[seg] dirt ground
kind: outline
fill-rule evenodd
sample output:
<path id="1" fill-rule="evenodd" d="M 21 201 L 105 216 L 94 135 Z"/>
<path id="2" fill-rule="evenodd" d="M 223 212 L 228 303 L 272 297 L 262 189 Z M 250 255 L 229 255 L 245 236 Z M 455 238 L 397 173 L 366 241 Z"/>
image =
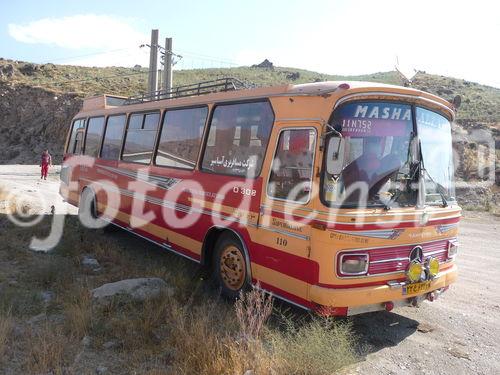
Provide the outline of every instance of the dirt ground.
<path id="1" fill-rule="evenodd" d="M 359 342 L 362 360 L 344 370 L 349 374 L 500 374 L 500 292 L 497 288 L 500 283 L 500 221 L 498 217 L 483 213 L 465 211 L 460 233 L 460 251 L 457 260 L 459 268 L 459 280 L 434 303 L 425 303 L 419 308 L 401 308 L 391 312 L 371 313 L 350 318 Z M 52 204 L 57 213 L 76 214 L 76 209 L 65 204 L 58 195 L 58 167 L 54 168 L 47 181 L 40 181 L 38 168 L 34 166 L 4 166 L 0 167 L 0 188 L 12 191 L 17 195 L 25 195 L 37 205 L 36 209 L 44 213 L 50 213 Z M 45 197 L 45 203 L 40 197 Z"/>
<path id="2" fill-rule="evenodd" d="M 40 168 L 35 165 L 0 165 L 0 188 L 15 195 L 17 200 L 26 200 L 30 205 L 32 211 L 41 214 L 47 214 L 51 212 L 51 206 L 54 206 L 55 213 L 64 214 L 76 214 L 78 209 L 63 202 L 59 194 L 59 179 L 60 165 L 54 166 L 49 169 L 48 179 L 44 180 L 40 179 Z"/>
<path id="3" fill-rule="evenodd" d="M 500 223 L 499 218 L 488 214 L 473 212 L 464 212 L 459 234 L 460 250 L 457 260 L 459 269 L 459 280 L 434 303 L 426 303 L 417 309 L 401 308 L 392 313 L 365 314 L 354 319 L 357 332 L 373 347 L 364 362 L 355 367 L 352 373 L 411 374 L 500 374 L 500 292 L 497 288 L 500 278 Z"/>

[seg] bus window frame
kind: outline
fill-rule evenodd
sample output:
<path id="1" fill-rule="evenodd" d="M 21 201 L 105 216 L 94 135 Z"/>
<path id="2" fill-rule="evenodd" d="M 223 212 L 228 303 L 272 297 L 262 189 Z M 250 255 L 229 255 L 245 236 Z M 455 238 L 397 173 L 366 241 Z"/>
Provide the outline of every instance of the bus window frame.
<path id="1" fill-rule="evenodd" d="M 265 161 L 274 127 L 276 123 L 276 114 L 269 97 L 264 97 L 262 98 L 257 98 L 245 100 L 226 101 L 214 103 L 211 108 L 210 113 L 207 119 L 207 124 L 206 124 L 204 137 L 200 155 L 198 162 L 198 170 L 204 173 L 225 176 L 229 176 L 242 179 L 254 180 L 260 177 L 262 173 L 263 167 Z M 273 120 L 270 128 L 269 137 L 266 147 L 263 153 L 262 164 L 261 162 L 259 173 L 251 177 L 238 175 L 227 173 L 214 172 L 203 168 L 203 160 L 205 155 L 206 145 L 207 144 L 214 113 L 217 107 L 222 106 L 238 104 L 256 103 L 260 103 L 265 102 L 269 104 L 273 116 Z"/>
<path id="2" fill-rule="evenodd" d="M 276 137 L 275 145 L 270 162 L 268 174 L 266 181 L 265 189 L 266 193 L 266 198 L 277 201 L 288 203 L 299 204 L 304 206 L 309 205 L 312 199 L 312 189 L 314 185 L 314 178 L 315 180 L 314 172 L 316 160 L 317 151 L 319 144 L 318 134 L 321 134 L 315 126 L 311 125 L 312 126 L 288 126 L 281 128 Z M 312 129 L 315 133 L 315 143 L 313 151 L 311 180 L 311 190 L 308 195 L 308 200 L 304 202 L 286 199 L 274 197 L 268 194 L 268 188 L 272 172 L 272 168 L 280 138 L 282 132 L 289 130 L 310 130 Z"/>
<path id="3" fill-rule="evenodd" d="M 128 112 L 127 114 L 126 125 L 124 129 L 124 133 L 122 139 L 122 144 L 120 152 L 120 156 L 118 160 L 120 162 L 126 163 L 130 163 L 145 166 L 152 166 L 153 156 L 155 152 L 155 148 L 158 140 L 159 127 L 162 121 L 163 115 L 167 110 L 160 108 L 155 109 L 139 111 L 135 112 Z M 128 133 L 128 128 L 130 119 L 132 115 L 138 114 L 142 114 L 143 116 L 142 118 L 141 129 L 132 129 L 138 131 L 143 131 L 146 114 L 159 113 L 159 117 L 151 154 L 152 153 L 149 163 L 143 163 L 135 161 L 124 160 L 123 158 L 124 148 L 125 150 L 126 137 Z M 151 130 L 145 130 L 148 131 L 153 131 Z"/>
<path id="4" fill-rule="evenodd" d="M 128 114 L 126 113 L 121 113 L 119 114 L 115 114 L 107 115 L 105 121 L 105 125 L 104 130 L 102 135 L 102 139 L 98 158 L 103 160 L 116 161 L 121 161 L 120 156 L 121 158 L 121 154 L 124 144 L 124 137 L 126 129 L 128 122 Z M 118 117 L 120 116 L 124 116 L 125 120 L 125 124 L 124 128 L 122 132 L 121 140 L 119 150 L 118 158 L 114 159 L 104 158 L 102 156 L 102 150 L 104 143 L 105 135 L 107 130 L 109 118 L 112 117 Z"/>
<path id="5" fill-rule="evenodd" d="M 88 156 L 96 159 L 101 157 L 100 156 L 102 145 L 103 137 L 105 132 L 107 121 L 107 119 L 108 115 L 97 115 L 95 116 L 87 117 L 86 122 L 84 138 L 83 146 L 81 155 Z M 103 130 L 101 134 L 99 139 L 97 156 L 90 156 L 85 154 L 86 150 L 87 142 L 87 138 L 88 126 L 90 122 L 91 119 L 100 118 L 102 117 L 104 121 L 103 128 Z"/>
<path id="6" fill-rule="evenodd" d="M 82 141 L 80 147 L 80 149 L 78 153 L 75 152 L 74 147 L 76 146 L 76 142 L 73 146 L 73 151 L 71 154 L 73 155 L 84 156 L 83 152 L 83 148 L 85 137 L 85 129 L 78 129 L 75 136 L 75 143 L 76 141 L 76 137 L 78 134 L 82 134 Z"/>
<path id="7" fill-rule="evenodd" d="M 211 109 L 209 104 L 200 104 L 202 105 L 197 105 L 173 107 L 164 109 L 160 119 L 159 127 L 151 165 L 156 167 L 163 168 L 169 168 L 188 171 L 193 171 L 198 170 L 201 165 L 202 150 L 204 150 L 204 144 L 205 134 L 207 130 L 208 121 L 211 119 Z M 192 168 L 188 168 L 178 167 L 172 166 L 160 165 L 156 163 L 156 159 L 161 139 L 161 133 L 163 129 L 163 125 L 165 117 L 168 111 L 171 111 L 187 109 L 195 109 L 198 108 L 207 108 L 207 113 L 200 141 L 200 144 L 195 162 L 195 166 Z"/>
<path id="8" fill-rule="evenodd" d="M 68 154 L 70 153 L 73 154 L 73 152 L 69 152 L 71 137 L 74 128 L 75 122 L 83 120 L 84 122 L 84 124 L 83 129 L 84 127 L 86 132 L 86 122 L 88 118 L 89 117 L 82 117 L 80 118 L 76 118 L 72 120 L 71 127 L 70 131 L 68 135 L 65 147 L 65 153 Z"/>

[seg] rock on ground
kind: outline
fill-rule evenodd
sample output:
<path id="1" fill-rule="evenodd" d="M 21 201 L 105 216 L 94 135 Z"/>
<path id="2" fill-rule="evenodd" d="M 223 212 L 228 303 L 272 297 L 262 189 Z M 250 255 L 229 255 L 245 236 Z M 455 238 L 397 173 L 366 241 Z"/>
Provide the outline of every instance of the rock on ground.
<path id="1" fill-rule="evenodd" d="M 84 269 L 85 270 L 90 272 L 91 271 L 96 273 L 101 271 L 101 267 L 98 261 L 94 258 L 88 255 L 84 255 L 81 264 Z"/>
<path id="2" fill-rule="evenodd" d="M 55 298 L 55 293 L 52 291 L 42 291 L 41 293 L 40 291 L 40 296 L 44 304 L 50 304 Z"/>
<path id="3" fill-rule="evenodd" d="M 159 278 L 138 278 L 134 279 L 127 279 L 112 283 L 105 284 L 97 288 L 92 290 L 92 295 L 93 299 L 99 302 L 106 302 L 116 296 L 124 297 L 124 298 L 135 301 L 143 301 L 149 298 L 153 298 L 157 297 L 161 294 L 165 294 L 169 296 L 173 295 L 173 288 L 168 285 L 165 281 Z"/>

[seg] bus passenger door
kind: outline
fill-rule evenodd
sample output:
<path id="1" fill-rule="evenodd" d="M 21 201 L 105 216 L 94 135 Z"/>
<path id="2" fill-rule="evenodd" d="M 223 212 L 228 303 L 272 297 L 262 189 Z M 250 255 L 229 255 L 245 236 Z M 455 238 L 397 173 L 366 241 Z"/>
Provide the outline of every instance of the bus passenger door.
<path id="1" fill-rule="evenodd" d="M 315 152 L 319 127 L 308 125 L 291 127 L 281 126 L 279 131 L 270 144 L 268 168 L 263 185 L 261 212 L 259 223 L 260 240 L 265 245 L 257 258 L 256 277 L 264 286 L 269 285 L 287 293 L 288 298 L 298 298 L 297 302 L 301 303 L 308 300 L 309 285 L 313 283 L 318 271 L 317 265 L 309 259 L 311 248 L 311 229 L 309 221 L 309 217 L 312 211 L 312 183 L 315 159 Z"/>

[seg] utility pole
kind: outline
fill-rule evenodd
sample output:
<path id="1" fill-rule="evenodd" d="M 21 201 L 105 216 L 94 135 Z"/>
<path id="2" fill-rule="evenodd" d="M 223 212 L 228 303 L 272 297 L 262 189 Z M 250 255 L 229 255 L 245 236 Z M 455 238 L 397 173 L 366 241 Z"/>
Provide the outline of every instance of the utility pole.
<path id="1" fill-rule="evenodd" d="M 173 57 L 172 48 L 172 38 L 165 38 L 165 45 L 164 76 L 163 82 L 164 86 L 164 90 L 169 93 L 172 89 L 173 76 L 172 67 L 172 61 Z M 171 97 L 168 93 L 166 97 Z"/>
<path id="2" fill-rule="evenodd" d="M 157 86 L 158 90 L 162 90 L 161 89 L 163 86 L 162 76 L 163 72 L 162 69 L 158 69 L 157 71 L 158 77 L 158 82 Z"/>
<path id="3" fill-rule="evenodd" d="M 158 49 L 158 29 L 153 29 L 151 32 L 150 56 L 149 68 L 148 79 L 148 93 L 152 93 L 157 91 L 157 71 Z"/>

